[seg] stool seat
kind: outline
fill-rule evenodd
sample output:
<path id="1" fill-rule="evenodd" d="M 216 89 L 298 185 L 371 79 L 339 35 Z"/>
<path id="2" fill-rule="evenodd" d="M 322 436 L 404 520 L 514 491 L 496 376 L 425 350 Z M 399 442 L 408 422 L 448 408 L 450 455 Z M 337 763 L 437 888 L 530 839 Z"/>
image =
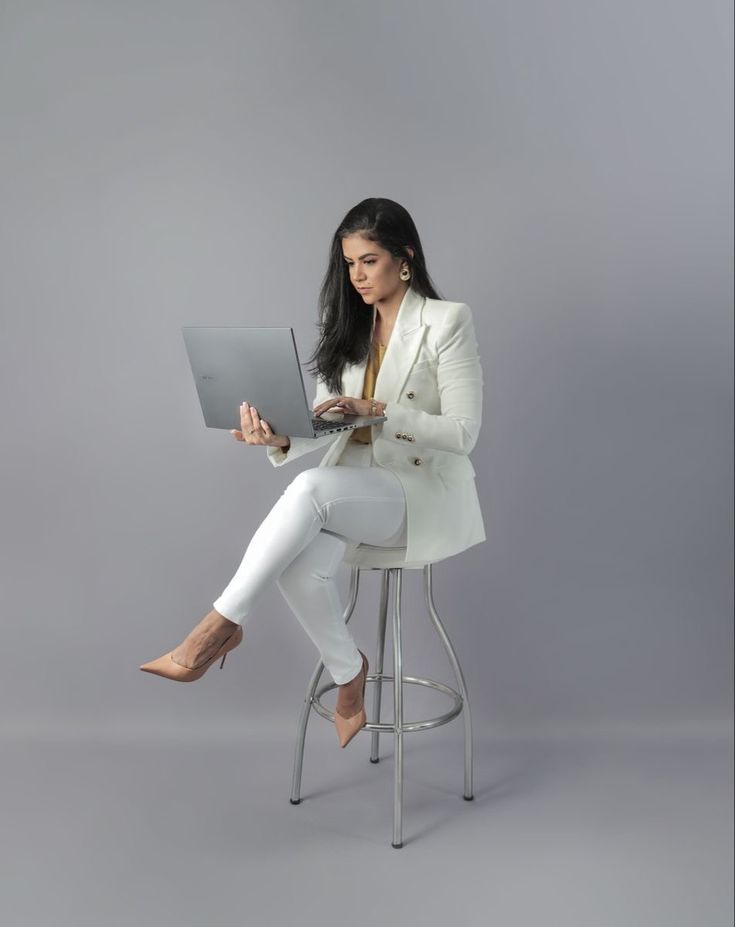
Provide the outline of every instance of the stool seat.
<path id="1" fill-rule="evenodd" d="M 370 762 L 379 763 L 379 733 L 394 735 L 394 765 L 393 848 L 403 847 L 403 740 L 405 734 L 431 730 L 450 721 L 461 714 L 464 720 L 464 800 L 473 801 L 472 782 L 472 739 L 471 720 L 467 689 L 458 659 L 434 604 L 432 589 L 432 562 L 405 560 L 406 548 L 352 543 L 347 546 L 343 561 L 352 566 L 349 599 L 344 617 L 345 623 L 349 622 L 356 605 L 361 570 L 381 570 L 382 577 L 376 657 L 372 673 L 368 673 L 367 680 L 373 687 L 372 707 L 368 721 L 361 730 L 371 735 Z M 404 675 L 402 668 L 401 599 L 403 569 L 423 569 L 426 605 L 432 625 L 438 635 L 453 669 L 457 682 L 457 689 L 428 678 Z M 325 664 L 319 660 L 308 685 L 299 719 L 292 780 L 291 804 L 298 805 L 301 801 L 300 790 L 307 723 L 312 712 L 334 723 L 334 714 L 320 700 L 326 692 L 337 687 L 336 683 L 318 686 Z M 403 717 L 403 691 L 406 684 L 425 686 L 448 696 L 454 702 L 449 710 L 432 718 L 409 721 Z M 392 683 L 394 718 L 393 723 L 380 723 L 383 680 Z M 393 675 L 385 674 L 383 665 L 389 601 L 392 601 L 391 618 L 393 653 Z M 390 596 L 391 579 L 393 583 L 393 597 Z M 368 699 L 365 693 L 366 713 Z"/>
<path id="2" fill-rule="evenodd" d="M 434 561 L 406 561 L 407 548 L 403 546 L 390 547 L 361 543 L 357 545 L 348 545 L 343 560 L 346 564 L 366 569 L 384 569 L 392 567 L 399 567 L 403 569 L 423 569 L 427 564 Z"/>

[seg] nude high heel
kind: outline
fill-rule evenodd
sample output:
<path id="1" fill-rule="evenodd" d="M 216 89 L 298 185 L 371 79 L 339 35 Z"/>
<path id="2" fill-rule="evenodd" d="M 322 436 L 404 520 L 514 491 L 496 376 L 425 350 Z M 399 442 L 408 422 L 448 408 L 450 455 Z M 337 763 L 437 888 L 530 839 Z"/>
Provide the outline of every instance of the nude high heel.
<path id="1" fill-rule="evenodd" d="M 177 681 L 187 682 L 199 679 L 216 660 L 221 657 L 220 669 L 223 667 L 226 655 L 231 650 L 238 646 L 242 642 L 243 632 L 242 627 L 238 627 L 232 633 L 220 646 L 214 655 L 199 666 L 192 668 L 185 667 L 172 659 L 173 650 L 156 659 L 141 665 L 139 669 Z"/>
<path id="2" fill-rule="evenodd" d="M 367 676 L 368 674 L 368 660 L 364 653 L 360 651 L 363 661 L 362 673 L 363 677 L 362 688 L 362 705 L 359 711 L 353 716 L 346 718 L 335 709 L 334 716 L 334 721 L 341 747 L 344 748 L 356 735 L 360 729 L 364 727 L 367 721 L 367 718 L 364 706 L 364 696 Z"/>

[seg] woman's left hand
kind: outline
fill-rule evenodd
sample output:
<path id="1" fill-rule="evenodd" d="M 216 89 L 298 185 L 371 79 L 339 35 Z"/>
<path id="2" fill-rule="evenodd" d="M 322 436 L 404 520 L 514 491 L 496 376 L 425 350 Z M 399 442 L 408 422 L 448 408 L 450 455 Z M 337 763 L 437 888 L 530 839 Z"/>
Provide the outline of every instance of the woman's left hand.
<path id="1" fill-rule="evenodd" d="M 339 396 L 321 403 L 313 409 L 314 416 L 319 416 L 323 413 L 329 410 L 333 410 L 361 416 L 367 416 L 371 415 L 371 400 L 344 396 Z"/>

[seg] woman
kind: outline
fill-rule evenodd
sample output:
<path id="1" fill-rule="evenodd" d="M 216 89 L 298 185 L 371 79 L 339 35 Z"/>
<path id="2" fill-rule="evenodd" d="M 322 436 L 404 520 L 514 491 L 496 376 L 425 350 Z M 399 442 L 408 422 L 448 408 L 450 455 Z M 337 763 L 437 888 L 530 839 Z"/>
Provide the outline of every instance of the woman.
<path id="1" fill-rule="evenodd" d="M 406 547 L 406 561 L 434 562 L 486 540 L 470 455 L 481 426 L 483 376 L 469 306 L 439 298 L 430 280 L 418 232 L 407 210 L 391 199 L 369 198 L 350 209 L 333 236 L 329 265 L 320 293 L 320 339 L 312 359 L 317 379 L 314 415 L 330 410 L 387 418 L 380 424 L 310 439 L 277 435 L 246 401 L 241 405 L 241 429 L 231 432 L 239 442 L 264 447 L 271 464 L 277 467 L 315 449 L 331 445 L 318 466 L 302 472 L 291 482 L 252 537 L 237 571 L 208 614 L 176 649 L 139 668 L 178 681 L 194 681 L 242 640 L 242 628 L 264 590 L 275 582 L 316 647 L 339 690 L 334 721 L 343 748 L 365 724 L 364 695 L 368 664 L 347 627 L 334 579 L 347 548 L 362 544 Z"/>

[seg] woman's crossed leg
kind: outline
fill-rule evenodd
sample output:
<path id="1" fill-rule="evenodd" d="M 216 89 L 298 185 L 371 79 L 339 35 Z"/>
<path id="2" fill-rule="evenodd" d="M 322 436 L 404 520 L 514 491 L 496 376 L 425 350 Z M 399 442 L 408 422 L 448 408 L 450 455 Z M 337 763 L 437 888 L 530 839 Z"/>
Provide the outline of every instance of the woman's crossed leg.
<path id="1" fill-rule="evenodd" d="M 231 621 L 243 625 L 267 587 L 276 584 L 294 613 L 320 652 L 323 662 L 337 684 L 343 684 L 360 672 L 362 660 L 344 619 L 335 578 L 348 542 L 382 544 L 405 536 L 406 503 L 402 487 L 396 475 L 382 467 L 333 466 L 307 469 L 294 478 L 253 535 L 237 570 L 226 588 L 213 604 L 216 611 Z"/>

